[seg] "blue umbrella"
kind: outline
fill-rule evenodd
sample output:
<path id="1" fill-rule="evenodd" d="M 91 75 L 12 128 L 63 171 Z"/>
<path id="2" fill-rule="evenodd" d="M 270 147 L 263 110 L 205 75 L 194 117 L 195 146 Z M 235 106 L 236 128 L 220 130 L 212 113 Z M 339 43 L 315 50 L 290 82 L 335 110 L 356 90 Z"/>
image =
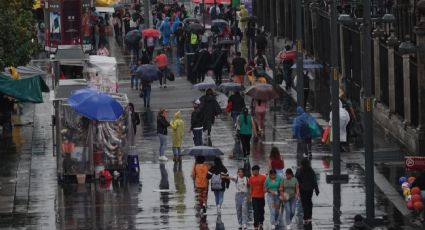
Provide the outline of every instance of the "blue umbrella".
<path id="1" fill-rule="evenodd" d="M 215 83 L 213 82 L 203 82 L 201 83 L 200 83 L 193 85 L 194 90 L 195 89 L 202 90 L 211 89 L 215 89 L 216 87 Z"/>
<path id="2" fill-rule="evenodd" d="M 69 105 L 78 113 L 87 118 L 91 120 L 100 121 L 114 121 L 118 119 L 124 112 L 122 105 L 116 100 L 109 95 L 101 92 L 88 89 L 82 89 L 76 91 L 72 93 L 68 100 Z"/>
<path id="3" fill-rule="evenodd" d="M 303 61 L 303 68 L 306 69 L 318 69 L 323 68 L 323 65 L 314 61 L 314 60 L 311 59 L 307 59 Z M 295 63 L 291 68 L 293 69 L 297 68 Z"/>
<path id="4" fill-rule="evenodd" d="M 237 92 L 244 91 L 245 89 L 245 88 L 242 84 L 238 83 L 230 82 L 226 82 L 228 83 L 223 83 L 218 86 L 219 90 L 225 93 L 230 92 Z"/>
<path id="5" fill-rule="evenodd" d="M 182 153 L 182 155 L 196 156 L 213 157 L 221 155 L 225 155 L 224 154 L 220 149 L 214 147 L 204 146 L 196 146 L 184 150 Z"/>
<path id="6" fill-rule="evenodd" d="M 140 78 L 142 81 L 151 82 L 159 79 L 160 73 L 159 69 L 154 65 L 150 64 L 146 64 L 139 66 L 136 70 L 136 76 Z"/>

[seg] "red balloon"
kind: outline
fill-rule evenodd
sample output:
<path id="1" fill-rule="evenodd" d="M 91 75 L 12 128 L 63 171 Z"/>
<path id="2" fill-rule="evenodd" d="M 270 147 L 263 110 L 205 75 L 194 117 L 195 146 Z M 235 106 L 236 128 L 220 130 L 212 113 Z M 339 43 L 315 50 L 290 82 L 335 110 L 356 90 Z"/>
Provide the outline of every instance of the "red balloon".
<path id="1" fill-rule="evenodd" d="M 416 178 L 414 177 L 409 177 L 407 181 L 408 181 L 409 184 L 412 184 L 414 182 Z"/>
<path id="2" fill-rule="evenodd" d="M 421 202 L 421 196 L 417 194 L 414 195 L 413 194 L 411 199 L 413 203 L 417 202 Z"/>
<path id="3" fill-rule="evenodd" d="M 408 209 L 411 210 L 415 209 L 414 208 L 414 204 L 413 201 L 409 200 L 411 201 L 407 202 L 407 204 L 406 204 Z"/>
<path id="4" fill-rule="evenodd" d="M 418 187 L 413 187 L 411 190 L 411 194 L 414 195 L 420 195 L 420 188 Z"/>
<path id="5" fill-rule="evenodd" d="M 417 211 L 421 211 L 424 207 L 423 203 L 420 201 L 418 202 L 414 202 L 414 206 L 413 204 L 415 210 Z"/>

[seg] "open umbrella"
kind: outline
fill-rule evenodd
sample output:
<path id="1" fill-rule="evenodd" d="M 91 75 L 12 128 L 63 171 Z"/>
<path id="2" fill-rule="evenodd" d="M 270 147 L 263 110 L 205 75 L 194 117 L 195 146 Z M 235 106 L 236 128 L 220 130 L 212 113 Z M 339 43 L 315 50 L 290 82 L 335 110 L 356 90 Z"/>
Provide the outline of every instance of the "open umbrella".
<path id="1" fill-rule="evenodd" d="M 203 26 L 200 24 L 196 23 L 192 23 L 190 24 L 189 25 L 189 31 L 195 33 L 201 33 L 205 30 Z"/>
<path id="2" fill-rule="evenodd" d="M 143 29 L 143 33 L 142 31 L 144 37 L 159 37 L 161 35 L 160 31 L 156 29 L 149 28 L 144 30 Z"/>
<path id="3" fill-rule="evenodd" d="M 129 31 L 125 36 L 125 42 L 129 45 L 134 45 L 138 44 L 141 38 L 141 34 L 139 30 L 131 30 L 133 31 Z"/>
<path id="4" fill-rule="evenodd" d="M 200 20 L 196 18 L 187 18 L 183 20 L 183 23 L 189 24 L 193 23 L 197 23 L 200 24 Z"/>
<path id="5" fill-rule="evenodd" d="M 307 59 L 303 61 L 303 68 L 306 69 L 318 69 L 323 68 L 323 65 L 314 61 L 314 60 L 311 59 Z M 295 63 L 291 68 L 293 69 L 297 68 Z"/>
<path id="6" fill-rule="evenodd" d="M 184 150 L 181 155 L 196 156 L 213 157 L 221 155 L 225 155 L 224 154 L 220 149 L 214 147 L 204 146 L 196 146 Z"/>
<path id="7" fill-rule="evenodd" d="M 219 85 L 218 89 L 224 93 L 231 92 L 237 92 L 244 91 L 245 89 L 243 85 L 239 83 L 230 82 L 226 82 Z"/>
<path id="8" fill-rule="evenodd" d="M 237 43 L 233 40 L 225 39 L 223 40 L 221 40 L 217 43 L 220 45 L 234 45 Z"/>
<path id="9" fill-rule="evenodd" d="M 216 86 L 215 82 L 203 82 L 201 83 L 200 83 L 193 85 L 194 90 L 195 89 L 202 90 L 211 89 L 215 89 L 216 87 Z"/>
<path id="10" fill-rule="evenodd" d="M 220 19 L 216 19 L 215 21 L 214 19 L 211 23 L 212 26 L 216 25 L 221 26 L 228 26 L 229 24 L 226 20 Z"/>
<path id="11" fill-rule="evenodd" d="M 87 118 L 91 120 L 100 121 L 114 121 L 124 114 L 124 110 L 121 104 L 116 100 L 109 95 L 101 92 L 89 89 L 82 89 L 74 92 L 71 95 L 68 99 L 68 102 L 73 109 L 78 113 Z"/>
<path id="12" fill-rule="evenodd" d="M 160 72 L 158 68 L 154 65 L 150 64 L 146 64 L 139 66 L 136 70 L 136 77 L 139 77 L 142 81 L 151 82 L 159 79 Z"/>
<path id="13" fill-rule="evenodd" d="M 266 101 L 271 100 L 278 97 L 278 93 L 275 90 L 272 85 L 268 84 L 258 84 L 253 86 L 252 86 L 246 90 L 246 94 L 253 98 L 253 99 Z"/>

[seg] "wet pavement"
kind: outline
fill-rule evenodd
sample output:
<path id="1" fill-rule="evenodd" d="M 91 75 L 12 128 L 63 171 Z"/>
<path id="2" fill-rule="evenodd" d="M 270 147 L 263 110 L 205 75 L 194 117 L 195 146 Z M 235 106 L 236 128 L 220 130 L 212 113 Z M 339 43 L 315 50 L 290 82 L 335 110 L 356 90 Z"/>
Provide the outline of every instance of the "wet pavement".
<path id="1" fill-rule="evenodd" d="M 0 155 L 0 179 L 2 183 L 0 193 L 0 229 L 232 229 L 237 229 L 236 213 L 234 198 L 235 189 L 232 184 L 225 194 L 223 209 L 221 217 L 217 216 L 212 193 L 209 194 L 207 217 L 202 218 L 197 214 L 193 184 L 190 174 L 194 160 L 186 156 L 180 165 L 170 161 L 158 162 L 159 139 L 156 135 L 156 113 L 161 108 L 170 109 L 170 117 L 176 111 L 180 110 L 186 126 L 183 148 L 193 146 L 192 136 L 187 132 L 190 122 L 191 102 L 204 93 L 193 89 L 190 83 L 183 77 L 177 77 L 175 81 L 167 84 L 168 88 L 159 88 L 157 83 L 153 84 L 152 92 L 151 109 L 147 110 L 142 107 L 142 99 L 138 97 L 138 92 L 130 89 L 127 65 L 129 56 L 118 47 L 112 45 L 111 53 L 116 54 L 120 63 L 121 82 L 120 91 L 127 93 L 142 118 L 136 137 L 136 145 L 141 163 L 141 175 L 139 183 L 121 183 L 76 185 L 78 184 L 61 185 L 57 184 L 56 167 L 56 159 L 52 154 L 52 136 L 50 122 L 51 104 L 47 99 L 45 104 L 31 105 L 24 105 L 23 124 L 33 122 L 33 124 L 15 128 L 16 137 L 11 139 L 3 138 L 0 144 L 8 146 Z M 251 164 L 259 164 L 262 168 L 261 172 L 266 173 L 267 158 L 271 148 L 275 146 L 279 148 L 285 161 L 285 167 L 297 168 L 296 140 L 292 139 L 291 124 L 294 116 L 293 107 L 287 102 L 291 100 L 286 97 L 276 102 L 289 110 L 271 111 L 267 113 L 265 139 L 252 145 Z M 313 229 L 334 229 L 332 185 L 326 184 L 325 180 L 326 174 L 332 173 L 329 148 L 316 143 L 313 148 L 313 156 L 312 165 L 319 179 L 320 196 L 313 196 Z M 336 229 L 348 229 L 353 221 L 353 216 L 357 214 L 365 214 L 365 200 L 364 171 L 355 159 L 357 155 L 353 153 L 342 153 L 342 171 L 348 173 L 350 178 L 349 183 L 342 185 L 341 225 L 337 225 Z M 234 145 L 234 131 L 230 117 L 224 113 L 218 117 L 212 131 L 211 138 L 212 145 L 219 148 L 225 153 L 224 164 L 231 174 L 235 174 L 238 168 L 243 167 L 243 162 L 231 158 Z M 378 217 L 387 218 L 387 224 L 403 224 L 404 220 L 383 194 L 376 191 L 376 212 Z M 172 157 L 169 137 L 166 155 Z M 222 106 L 225 102 L 225 95 L 219 94 Z M 268 220 L 268 210 L 266 206 L 266 220 Z M 254 229 L 250 220 L 250 229 Z M 266 230 L 270 226 L 266 223 Z"/>

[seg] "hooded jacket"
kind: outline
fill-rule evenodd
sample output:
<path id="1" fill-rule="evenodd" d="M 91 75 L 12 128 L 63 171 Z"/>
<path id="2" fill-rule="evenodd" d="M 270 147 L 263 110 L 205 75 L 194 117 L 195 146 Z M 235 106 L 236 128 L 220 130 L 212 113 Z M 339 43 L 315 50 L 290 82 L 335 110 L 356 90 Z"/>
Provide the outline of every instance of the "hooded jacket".
<path id="1" fill-rule="evenodd" d="M 307 114 L 301 106 L 298 106 L 297 108 L 297 112 L 298 116 L 294 119 L 293 126 L 293 136 L 298 139 L 302 139 L 306 140 L 307 139 L 311 139 L 311 133 L 308 124 L 309 115 Z"/>
<path id="2" fill-rule="evenodd" d="M 347 135 L 346 128 L 350 120 L 350 118 L 349 114 L 345 108 L 344 110 L 341 100 L 339 100 L 339 107 L 340 125 L 340 141 L 343 142 L 347 142 Z M 332 112 L 331 110 L 329 117 L 330 115 L 330 119 L 329 124 L 332 128 Z M 331 141 L 333 140 L 332 137 L 332 133 L 331 136 Z"/>
<path id="3" fill-rule="evenodd" d="M 170 121 L 170 126 L 172 129 L 172 147 L 181 147 L 183 142 L 184 136 L 184 122 L 181 118 L 181 112 L 179 111 L 175 113 L 173 118 L 171 122 Z"/>

